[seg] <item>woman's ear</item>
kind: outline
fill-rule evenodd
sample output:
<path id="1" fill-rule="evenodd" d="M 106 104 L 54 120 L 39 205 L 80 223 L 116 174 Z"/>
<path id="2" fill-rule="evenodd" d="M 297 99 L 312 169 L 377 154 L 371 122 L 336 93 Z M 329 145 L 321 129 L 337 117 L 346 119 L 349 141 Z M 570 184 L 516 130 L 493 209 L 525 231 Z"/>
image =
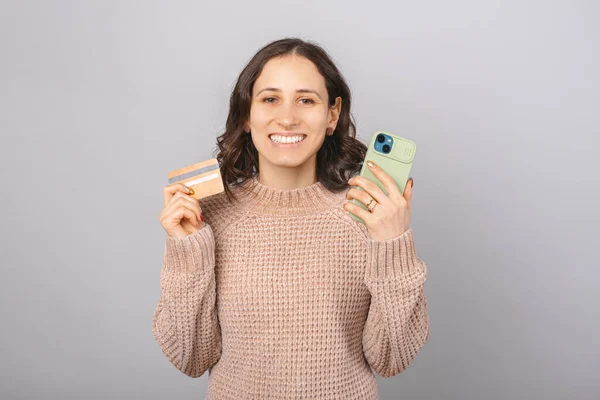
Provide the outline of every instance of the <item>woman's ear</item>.
<path id="1" fill-rule="evenodd" d="M 334 105 L 330 107 L 329 114 L 330 114 L 329 119 L 329 126 L 331 129 L 331 133 L 332 135 L 336 127 L 341 111 L 342 97 L 338 96 Z"/>

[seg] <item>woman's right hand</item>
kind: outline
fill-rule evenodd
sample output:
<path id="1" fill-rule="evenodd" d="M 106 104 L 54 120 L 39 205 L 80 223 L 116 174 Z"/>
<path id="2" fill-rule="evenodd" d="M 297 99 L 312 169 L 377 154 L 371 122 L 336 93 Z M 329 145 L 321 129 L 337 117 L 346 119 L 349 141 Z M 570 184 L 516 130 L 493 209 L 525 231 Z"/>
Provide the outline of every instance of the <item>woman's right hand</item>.
<path id="1" fill-rule="evenodd" d="M 202 212 L 198 200 L 190 196 L 187 187 L 181 183 L 174 183 L 164 187 L 164 207 L 159 216 L 159 220 L 161 225 L 168 235 L 174 238 L 180 238 L 192 234 L 205 226 L 201 216 Z"/>

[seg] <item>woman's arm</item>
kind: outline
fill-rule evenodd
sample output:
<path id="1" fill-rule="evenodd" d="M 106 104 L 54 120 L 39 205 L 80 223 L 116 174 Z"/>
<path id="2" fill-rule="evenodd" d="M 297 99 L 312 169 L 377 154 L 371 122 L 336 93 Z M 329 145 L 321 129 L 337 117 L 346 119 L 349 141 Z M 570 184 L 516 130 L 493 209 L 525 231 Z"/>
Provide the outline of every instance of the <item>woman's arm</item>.
<path id="1" fill-rule="evenodd" d="M 170 362 L 183 373 L 191 377 L 199 377 L 219 360 L 222 348 L 221 334 L 217 316 L 216 304 L 215 259 L 215 245 L 213 231 L 208 223 L 201 230 L 182 238 L 166 237 L 164 261 L 160 275 L 161 295 L 154 314 L 152 328 L 153 336 Z"/>
<path id="2" fill-rule="evenodd" d="M 366 360 L 374 371 L 384 377 L 392 377 L 405 370 L 429 338 L 430 324 L 427 312 L 427 300 L 423 290 L 427 272 L 425 263 L 416 255 L 412 231 L 410 228 L 400 236 L 382 241 L 367 239 L 367 268 L 365 272 L 365 282 L 371 294 L 371 303 L 363 334 L 363 350 Z"/>

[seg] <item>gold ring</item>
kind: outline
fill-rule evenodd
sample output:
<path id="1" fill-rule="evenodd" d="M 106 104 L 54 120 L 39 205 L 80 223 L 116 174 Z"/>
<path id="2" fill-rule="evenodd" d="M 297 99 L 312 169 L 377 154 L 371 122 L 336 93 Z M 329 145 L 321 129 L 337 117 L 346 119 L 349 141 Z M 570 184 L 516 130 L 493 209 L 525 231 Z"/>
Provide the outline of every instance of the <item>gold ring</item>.
<path id="1" fill-rule="evenodd" d="M 368 206 L 367 204 L 367 209 L 372 213 L 375 208 L 376 207 L 378 203 L 376 201 L 375 204 L 374 203 L 373 208 L 369 209 Z M 369 205 L 370 205 L 373 200 L 370 203 L 369 201 Z"/>

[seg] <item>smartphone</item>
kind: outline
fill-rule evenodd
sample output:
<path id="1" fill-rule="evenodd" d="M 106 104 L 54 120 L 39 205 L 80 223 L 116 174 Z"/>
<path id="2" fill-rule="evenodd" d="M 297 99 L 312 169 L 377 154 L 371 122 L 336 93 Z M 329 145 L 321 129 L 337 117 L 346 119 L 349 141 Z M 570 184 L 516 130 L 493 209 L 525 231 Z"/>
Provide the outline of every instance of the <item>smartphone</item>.
<path id="1" fill-rule="evenodd" d="M 371 171 L 368 167 L 367 161 L 371 160 L 394 179 L 401 193 L 403 193 L 408 179 L 416 151 L 416 146 L 414 142 L 410 140 L 382 130 L 377 130 L 372 135 L 364 161 L 359 175 L 364 177 L 378 186 L 387 196 L 388 193 L 384 185 Z M 352 199 L 351 202 L 368 211 L 366 205 L 357 199 Z M 356 221 L 364 223 L 362 219 L 350 212 L 350 216 Z M 359 186 L 353 186 L 359 190 L 364 190 Z"/>

